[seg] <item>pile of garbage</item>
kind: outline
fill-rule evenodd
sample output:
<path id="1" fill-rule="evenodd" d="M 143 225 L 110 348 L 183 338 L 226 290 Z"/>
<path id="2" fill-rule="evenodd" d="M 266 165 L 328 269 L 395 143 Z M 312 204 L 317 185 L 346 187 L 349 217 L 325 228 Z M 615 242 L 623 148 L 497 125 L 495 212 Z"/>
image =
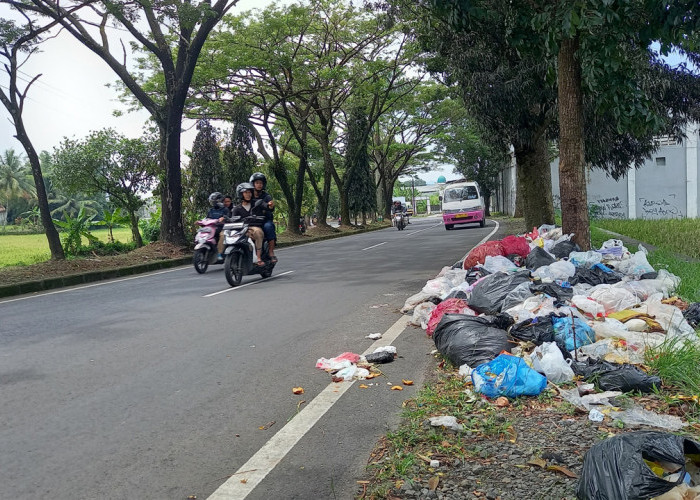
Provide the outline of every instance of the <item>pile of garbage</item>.
<path id="1" fill-rule="evenodd" d="M 326 371 L 330 374 L 333 382 L 338 382 L 356 380 L 369 380 L 382 374 L 373 365 L 393 362 L 396 356 L 397 351 L 395 346 L 388 345 L 376 348 L 373 352 L 365 355 L 361 355 L 350 352 L 345 352 L 333 358 L 321 358 L 317 360 L 316 368 Z"/>
<path id="2" fill-rule="evenodd" d="M 589 419 L 600 421 L 606 416 L 630 424 L 647 424 L 675 431 L 685 425 L 678 417 L 654 414 L 638 406 L 621 411 L 611 402 L 617 396 L 630 391 L 650 392 L 661 386 L 661 379 L 644 371 L 645 351 L 673 339 L 679 349 L 687 342 L 698 343 L 700 339 L 694 329 L 700 321 L 700 303 L 688 304 L 673 296 L 681 279 L 664 269 L 656 270 L 648 263 L 646 250 L 640 245 L 637 253 L 631 253 L 619 239 L 609 239 L 600 249 L 584 252 L 558 227 L 545 225 L 522 236 L 509 236 L 499 241 L 489 241 L 472 249 L 461 264 L 445 268 L 419 292 L 406 300 L 402 313 L 412 313 L 412 323 L 423 328 L 433 340 L 438 351 L 468 376 L 476 391 L 489 398 L 539 395 L 549 384 L 567 401 L 589 412 Z M 556 387 L 567 382 L 573 389 Z"/>

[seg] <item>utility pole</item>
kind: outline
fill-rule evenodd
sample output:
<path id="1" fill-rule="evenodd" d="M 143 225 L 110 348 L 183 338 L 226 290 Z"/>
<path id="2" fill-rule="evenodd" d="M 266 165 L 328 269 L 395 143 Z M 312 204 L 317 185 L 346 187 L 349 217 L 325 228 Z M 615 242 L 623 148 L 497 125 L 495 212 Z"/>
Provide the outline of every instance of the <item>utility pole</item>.
<path id="1" fill-rule="evenodd" d="M 415 177 L 411 175 L 412 185 L 412 202 L 413 212 L 415 216 L 417 213 L 416 201 L 415 196 Z"/>

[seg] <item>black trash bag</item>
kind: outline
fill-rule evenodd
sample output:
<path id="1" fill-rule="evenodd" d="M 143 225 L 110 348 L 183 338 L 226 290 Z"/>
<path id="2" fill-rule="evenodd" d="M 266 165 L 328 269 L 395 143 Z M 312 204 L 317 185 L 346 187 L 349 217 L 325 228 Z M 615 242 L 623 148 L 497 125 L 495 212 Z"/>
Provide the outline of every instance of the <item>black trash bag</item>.
<path id="1" fill-rule="evenodd" d="M 529 281 L 530 277 L 530 272 L 526 270 L 510 274 L 499 272 L 493 274 L 486 277 L 475 286 L 468 301 L 470 308 L 479 313 L 494 315 L 500 311 L 505 297 L 515 288 L 520 284 Z"/>
<path id="2" fill-rule="evenodd" d="M 469 271 L 465 277 L 465 281 L 470 285 L 471 285 L 480 279 L 492 273 L 481 267 L 472 267 Z"/>
<path id="3" fill-rule="evenodd" d="M 467 295 L 464 291 L 460 290 L 454 290 L 447 295 L 444 300 L 451 299 L 449 298 L 454 298 L 466 300 L 467 299 Z"/>
<path id="4" fill-rule="evenodd" d="M 697 328 L 700 324 L 700 302 L 696 302 L 689 305 L 688 309 L 683 312 L 684 317 L 688 323 L 692 328 Z"/>
<path id="5" fill-rule="evenodd" d="M 577 498 L 581 500 L 625 500 L 648 499 L 662 495 L 680 484 L 685 476 L 686 455 L 700 454 L 700 444 L 687 438 L 668 433 L 649 431 L 640 431 L 616 435 L 593 445 L 584 456 L 583 468 L 576 492 Z M 679 465 L 681 473 L 677 482 L 672 482 L 657 476 L 645 462 L 645 459 L 654 462 L 661 461 Z"/>
<path id="6" fill-rule="evenodd" d="M 505 257 L 507 258 L 517 266 L 519 267 L 523 267 L 525 261 L 524 257 L 519 254 L 510 254 Z"/>
<path id="7" fill-rule="evenodd" d="M 530 290 L 530 282 L 524 282 L 519 285 L 510 291 L 505 297 L 502 303 L 501 310 L 505 311 L 522 303 L 526 300 L 534 295 Z"/>
<path id="8" fill-rule="evenodd" d="M 621 281 L 622 277 L 619 273 L 615 272 L 606 273 L 606 272 L 599 268 L 586 269 L 582 267 L 577 267 L 575 275 L 569 279 L 569 283 L 573 285 L 585 283 L 595 286 L 601 284 L 613 284 Z"/>
<path id="9" fill-rule="evenodd" d="M 496 327 L 507 331 L 507 329 L 511 327 L 515 322 L 514 318 L 508 314 L 504 313 L 498 313 L 493 319 L 493 323 Z"/>
<path id="10" fill-rule="evenodd" d="M 656 271 L 652 271 L 654 272 L 650 272 L 642 274 L 639 279 L 641 280 L 646 279 L 657 279 L 658 277 L 658 272 Z"/>
<path id="11" fill-rule="evenodd" d="M 577 252 L 582 250 L 579 245 L 571 241 L 562 241 L 551 248 L 551 252 L 557 259 L 568 258 L 571 252 Z"/>
<path id="12" fill-rule="evenodd" d="M 555 335 L 551 316 L 537 317 L 523 321 L 515 325 L 509 330 L 509 334 L 516 339 L 523 341 L 531 341 L 536 345 L 540 345 L 545 342 L 555 342 Z"/>
<path id="13" fill-rule="evenodd" d="M 535 294 L 540 293 L 546 294 L 554 298 L 558 301 L 562 302 L 571 300 L 573 296 L 573 289 L 570 287 L 563 287 L 554 283 L 543 283 L 534 283 L 530 285 L 530 291 Z"/>
<path id="14" fill-rule="evenodd" d="M 574 362 L 571 366 L 576 375 L 582 376 L 586 381 L 595 382 L 602 391 L 617 391 L 628 392 L 636 390 L 646 393 L 651 393 L 655 388 L 661 388 L 661 380 L 659 377 L 647 374 L 636 366 L 629 364 L 616 364 L 601 360 L 595 360 L 590 358 L 585 362 Z"/>
<path id="15" fill-rule="evenodd" d="M 465 363 L 472 368 L 494 359 L 504 350 L 509 352 L 511 348 L 506 331 L 495 326 L 492 320 L 488 318 L 459 314 L 444 314 L 433 335 L 433 340 L 438 351 L 448 358 L 453 365 L 458 367 Z"/>
<path id="16" fill-rule="evenodd" d="M 555 261 L 553 257 L 541 247 L 535 247 L 528 255 L 525 261 L 525 266 L 531 270 L 535 270 L 540 267 L 549 265 Z"/>
<path id="17" fill-rule="evenodd" d="M 386 363 L 394 361 L 394 354 L 390 352 L 384 351 L 380 351 L 378 352 L 372 353 L 365 355 L 366 361 L 370 363 Z"/>

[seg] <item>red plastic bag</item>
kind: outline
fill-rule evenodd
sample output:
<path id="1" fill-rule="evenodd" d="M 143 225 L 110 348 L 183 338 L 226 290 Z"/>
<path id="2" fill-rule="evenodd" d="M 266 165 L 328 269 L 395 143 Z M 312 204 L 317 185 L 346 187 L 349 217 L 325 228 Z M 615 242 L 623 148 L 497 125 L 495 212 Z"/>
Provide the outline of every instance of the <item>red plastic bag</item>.
<path id="1" fill-rule="evenodd" d="M 426 331 L 428 336 L 432 336 L 436 328 L 444 314 L 451 314 L 455 313 L 460 314 L 467 314 L 476 316 L 476 313 L 469 308 L 467 303 L 465 300 L 456 298 L 450 298 L 438 304 L 433 310 L 429 319 Z"/>
<path id="2" fill-rule="evenodd" d="M 501 241 L 495 240 L 497 241 L 489 241 L 472 249 L 469 253 L 464 261 L 463 266 L 464 269 L 469 269 L 478 264 L 484 264 L 486 256 L 506 256 Z"/>
<path id="3" fill-rule="evenodd" d="M 530 252 L 530 247 L 527 241 L 524 237 L 518 237 L 513 235 L 509 235 L 501 241 L 506 256 L 516 254 L 526 258 Z"/>

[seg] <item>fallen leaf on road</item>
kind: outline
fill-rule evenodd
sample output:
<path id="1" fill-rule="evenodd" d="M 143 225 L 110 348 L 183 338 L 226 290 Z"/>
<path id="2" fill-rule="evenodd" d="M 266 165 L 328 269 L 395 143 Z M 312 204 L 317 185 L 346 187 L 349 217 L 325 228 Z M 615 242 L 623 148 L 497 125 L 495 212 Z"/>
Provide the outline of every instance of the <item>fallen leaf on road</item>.
<path id="1" fill-rule="evenodd" d="M 304 394 L 304 389 L 301 387 L 294 387 L 292 390 L 293 394 L 299 395 L 300 394 Z"/>
<path id="2" fill-rule="evenodd" d="M 247 479 L 242 479 L 241 478 L 240 483 L 245 484 L 247 483 Z"/>
<path id="3" fill-rule="evenodd" d="M 578 475 L 574 473 L 568 469 L 564 467 L 556 465 L 552 465 L 547 467 L 547 470 L 556 471 L 561 473 L 571 478 L 578 478 Z"/>
<path id="4" fill-rule="evenodd" d="M 517 433 L 515 429 L 511 426 L 510 426 L 505 431 L 509 438 L 509 442 L 514 443 L 516 443 L 517 439 Z"/>
<path id="5" fill-rule="evenodd" d="M 432 476 L 428 481 L 428 487 L 430 491 L 434 491 L 437 489 L 439 482 L 439 477 L 437 476 Z"/>
<path id="6" fill-rule="evenodd" d="M 365 379 L 369 380 L 380 376 L 381 374 L 382 373 L 370 372 L 369 375 L 365 376 Z"/>
<path id="7" fill-rule="evenodd" d="M 451 446 L 451 443 L 445 440 L 441 443 L 441 447 L 442 446 L 447 448 Z"/>
<path id="8" fill-rule="evenodd" d="M 547 467 L 547 463 L 544 459 L 538 458 L 532 458 L 534 459 L 530 459 L 527 463 L 530 465 L 538 466 L 542 468 L 546 468 Z"/>
<path id="9" fill-rule="evenodd" d="M 502 396 L 498 398 L 497 398 L 494 403 L 497 407 L 502 407 L 500 408 L 506 407 L 510 405 L 509 399 L 503 396 Z"/>
<path id="10" fill-rule="evenodd" d="M 271 426 L 275 424 L 275 421 L 271 421 L 264 425 L 259 427 L 259 430 L 266 430 L 270 428 Z"/>
<path id="11" fill-rule="evenodd" d="M 368 387 L 368 386 L 364 384 L 360 384 L 359 387 L 361 389 L 367 389 Z"/>
<path id="12" fill-rule="evenodd" d="M 413 381 L 411 380 L 402 379 L 402 383 L 407 386 L 409 386 L 413 385 Z"/>
<path id="13" fill-rule="evenodd" d="M 403 390 L 403 387 L 396 385 L 395 385 L 391 387 L 391 390 L 396 390 L 400 391 Z"/>

